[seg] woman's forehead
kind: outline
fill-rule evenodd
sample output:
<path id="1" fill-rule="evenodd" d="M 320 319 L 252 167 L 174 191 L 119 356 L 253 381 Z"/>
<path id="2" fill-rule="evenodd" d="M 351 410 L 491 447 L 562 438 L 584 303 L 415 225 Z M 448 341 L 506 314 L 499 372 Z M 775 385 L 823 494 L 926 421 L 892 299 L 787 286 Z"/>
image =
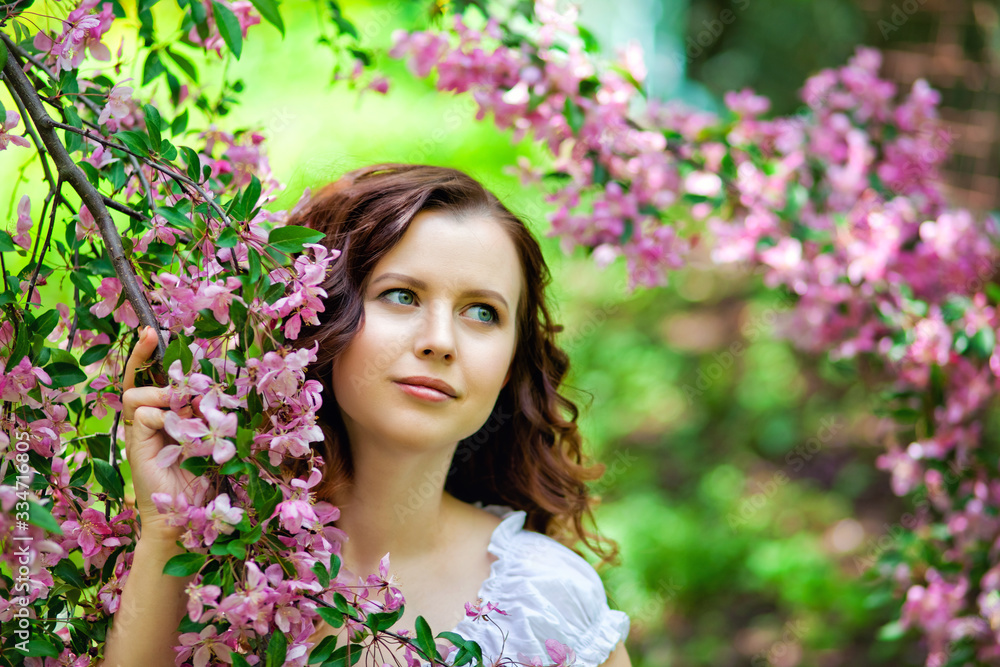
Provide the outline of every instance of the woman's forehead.
<path id="1" fill-rule="evenodd" d="M 494 290 L 505 296 L 512 307 L 522 288 L 522 269 L 516 246 L 504 226 L 494 219 L 478 216 L 457 217 L 447 212 L 421 211 L 413 219 L 401 239 L 374 267 L 371 285 L 387 273 L 402 274 L 430 286 L 450 288 L 458 291 L 480 289 Z"/>

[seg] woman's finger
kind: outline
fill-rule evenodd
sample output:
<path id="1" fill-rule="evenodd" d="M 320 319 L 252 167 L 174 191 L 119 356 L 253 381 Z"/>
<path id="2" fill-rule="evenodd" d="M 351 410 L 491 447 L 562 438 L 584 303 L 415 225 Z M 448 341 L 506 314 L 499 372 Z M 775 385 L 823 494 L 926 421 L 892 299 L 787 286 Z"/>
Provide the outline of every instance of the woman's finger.
<path id="1" fill-rule="evenodd" d="M 143 329 L 138 340 L 133 348 L 132 352 L 127 362 L 124 378 L 124 391 L 135 387 L 135 377 L 138 367 L 147 361 L 156 347 L 158 341 L 157 336 L 155 331 L 148 327 Z"/>

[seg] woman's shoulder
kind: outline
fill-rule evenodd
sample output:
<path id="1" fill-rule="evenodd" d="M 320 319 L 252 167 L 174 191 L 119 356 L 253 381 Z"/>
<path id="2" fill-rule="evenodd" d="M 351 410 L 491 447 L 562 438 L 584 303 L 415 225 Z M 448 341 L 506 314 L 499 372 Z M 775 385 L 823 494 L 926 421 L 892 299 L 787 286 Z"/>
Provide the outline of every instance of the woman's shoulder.
<path id="1" fill-rule="evenodd" d="M 488 602 L 506 614 L 495 611 L 487 614 L 502 630 L 491 623 L 471 617 L 464 620 L 456 630 L 464 637 L 478 641 L 486 652 L 500 650 L 503 632 L 509 634 L 502 656 L 516 658 L 519 652 L 528 657 L 548 658 L 545 640 L 555 640 L 574 649 L 580 667 L 603 664 L 616 644 L 627 636 L 630 621 L 625 613 L 609 608 L 602 580 L 593 567 L 582 557 L 553 538 L 525 528 L 526 512 L 502 506 L 484 507 L 502 519 L 493 532 L 489 550 L 497 558 L 492 565 L 491 574 L 480 590 L 483 609 Z"/>

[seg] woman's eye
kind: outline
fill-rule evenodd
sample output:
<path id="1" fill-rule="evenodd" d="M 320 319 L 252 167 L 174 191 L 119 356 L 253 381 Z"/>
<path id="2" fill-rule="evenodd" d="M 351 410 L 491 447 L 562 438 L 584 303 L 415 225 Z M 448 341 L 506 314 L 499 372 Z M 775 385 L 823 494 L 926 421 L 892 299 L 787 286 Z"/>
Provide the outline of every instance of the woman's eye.
<path id="1" fill-rule="evenodd" d="M 470 308 L 471 316 L 479 322 L 495 324 L 498 320 L 498 316 L 496 312 L 492 307 L 483 305 L 475 305 Z"/>
<path id="2" fill-rule="evenodd" d="M 382 296 L 391 302 L 403 305 L 411 305 L 414 300 L 414 296 L 411 291 L 400 289 L 394 289 L 386 292 Z M 398 300 L 393 296 L 398 294 Z"/>

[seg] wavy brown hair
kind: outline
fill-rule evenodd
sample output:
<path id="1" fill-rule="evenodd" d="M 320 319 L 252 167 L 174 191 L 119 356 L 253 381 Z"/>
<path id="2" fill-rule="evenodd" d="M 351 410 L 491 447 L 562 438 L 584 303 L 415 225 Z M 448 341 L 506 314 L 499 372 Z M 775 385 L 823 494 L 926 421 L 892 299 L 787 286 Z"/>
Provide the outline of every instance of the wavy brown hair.
<path id="1" fill-rule="evenodd" d="M 593 523 L 592 505 L 596 503 L 585 482 L 601 477 L 604 464 L 589 464 L 583 455 L 577 405 L 558 391 L 569 367 L 569 359 L 554 338 L 563 327 L 552 322 L 545 294 L 551 277 L 538 243 L 523 222 L 476 180 L 456 169 L 424 165 L 386 163 L 355 169 L 321 188 L 286 222 L 324 232 L 324 246 L 342 251 L 322 285 L 327 294 L 319 325 L 304 325 L 298 338 L 288 343 L 294 348 L 310 348 L 319 340 L 317 360 L 308 366 L 305 377 L 322 383 L 324 399 L 318 420 L 326 438 L 312 446 L 324 460 L 323 480 L 316 490 L 318 498 L 329 500 L 352 479 L 353 467 L 349 442 L 331 386 L 332 364 L 360 329 L 364 318 L 363 295 L 375 264 L 400 241 L 416 213 L 426 210 L 446 211 L 460 219 L 473 216 L 494 219 L 510 234 L 521 260 L 524 282 L 517 315 L 517 342 L 509 381 L 502 389 L 490 417 L 476 433 L 458 443 L 444 489 L 462 501 L 506 505 L 526 512 L 526 528 L 551 536 L 571 548 L 581 539 L 605 564 L 618 561 L 618 546 L 611 540 L 584 529 L 585 516 Z M 285 470 L 297 476 L 305 473 L 306 460 L 296 460 Z"/>

